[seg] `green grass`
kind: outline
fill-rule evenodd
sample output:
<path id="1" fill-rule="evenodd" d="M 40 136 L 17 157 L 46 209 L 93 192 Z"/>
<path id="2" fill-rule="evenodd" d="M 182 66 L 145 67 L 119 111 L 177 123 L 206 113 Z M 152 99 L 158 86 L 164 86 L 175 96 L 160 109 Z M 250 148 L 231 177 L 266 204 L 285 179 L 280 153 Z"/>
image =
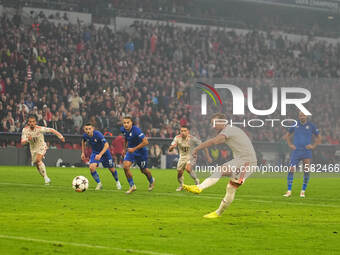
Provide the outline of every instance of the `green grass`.
<path id="1" fill-rule="evenodd" d="M 156 179 L 156 189 L 148 193 L 146 179 L 139 171 L 133 170 L 136 184 L 138 189 L 134 194 L 128 195 L 124 193 L 128 186 L 121 168 L 119 174 L 123 188 L 122 192 L 115 190 L 112 177 L 108 171 L 103 169 L 98 170 L 104 186 L 103 190 L 94 192 L 95 184 L 86 168 L 47 168 L 48 173 L 53 182 L 50 186 L 43 185 L 43 180 L 33 167 L 13 167 L 1 166 L 0 171 L 0 254 L 136 254 L 140 252 L 144 254 L 292 254 L 340 254 L 340 178 L 332 176 L 312 176 L 306 199 L 301 199 L 298 195 L 302 182 L 302 174 L 296 174 L 293 186 L 293 197 L 287 199 L 281 196 L 286 191 L 286 179 L 284 175 L 262 175 L 249 179 L 238 191 L 234 202 L 221 218 L 212 220 L 202 218 L 203 215 L 216 209 L 224 195 L 228 179 L 221 179 L 218 184 L 197 195 L 175 191 L 177 186 L 176 171 L 170 170 L 151 170 Z M 90 189 L 83 193 L 75 193 L 71 187 L 71 181 L 75 175 L 84 175 L 90 180 Z M 192 183 L 190 177 L 186 174 L 186 181 Z"/>

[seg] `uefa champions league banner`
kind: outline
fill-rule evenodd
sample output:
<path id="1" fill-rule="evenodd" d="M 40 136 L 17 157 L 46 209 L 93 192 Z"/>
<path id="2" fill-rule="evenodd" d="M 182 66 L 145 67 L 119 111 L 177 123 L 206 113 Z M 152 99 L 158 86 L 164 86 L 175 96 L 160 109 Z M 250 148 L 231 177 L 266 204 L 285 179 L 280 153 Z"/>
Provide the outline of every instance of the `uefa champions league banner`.
<path id="1" fill-rule="evenodd" d="M 339 12 L 340 8 L 340 1 L 338 0 L 245 0 L 248 2 L 254 2 L 270 4 L 274 4 L 292 6 L 321 9 L 334 11 Z"/>
<path id="2" fill-rule="evenodd" d="M 333 79 L 239 79 L 205 79 L 192 81 L 188 92 L 190 96 L 190 116 L 189 121 L 192 135 L 197 136 L 204 142 L 217 135 L 215 128 L 216 120 L 212 123 L 211 117 L 218 113 L 222 113 L 224 117 L 217 120 L 223 124 L 236 127 L 244 131 L 253 143 L 267 142 L 280 144 L 285 152 L 285 159 L 279 160 L 281 149 L 265 152 L 257 155 L 258 165 L 264 164 L 266 168 L 271 167 L 281 167 L 278 171 L 285 171 L 284 167 L 289 168 L 289 156 L 293 150 L 288 147 L 285 136 L 301 126 L 308 134 L 309 130 L 314 138 L 310 141 L 311 145 L 320 133 L 324 143 L 329 144 L 339 136 L 340 132 L 340 81 Z M 309 153 L 317 154 L 312 162 L 311 169 L 315 171 L 340 172 L 340 159 L 336 158 L 335 151 L 325 151 L 322 146 L 317 150 L 305 149 Z M 210 154 L 217 153 L 220 159 L 222 151 L 228 151 L 225 160 L 233 158 L 233 148 L 219 144 L 210 148 Z M 202 154 L 197 154 L 196 171 L 201 167 L 211 167 Z M 301 124 L 301 115 L 306 117 L 306 124 Z M 247 148 L 238 148 L 238 150 L 247 150 Z M 294 144 L 294 137 L 290 138 Z M 256 170 L 263 172 L 263 168 Z"/>

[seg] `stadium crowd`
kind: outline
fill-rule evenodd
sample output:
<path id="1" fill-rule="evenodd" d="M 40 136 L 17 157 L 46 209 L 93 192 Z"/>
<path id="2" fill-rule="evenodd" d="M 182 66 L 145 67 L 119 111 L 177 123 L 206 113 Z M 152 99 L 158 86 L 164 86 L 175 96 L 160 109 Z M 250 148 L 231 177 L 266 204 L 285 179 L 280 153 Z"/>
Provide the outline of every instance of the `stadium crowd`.
<path id="1" fill-rule="evenodd" d="M 338 20 L 337 15 L 334 14 L 335 10 L 324 12 L 305 10 L 299 8 L 283 7 L 267 5 L 238 1 L 224 1 L 212 0 L 208 1 L 192 0 L 181 1 L 179 0 L 149 0 L 145 1 L 131 0 L 111 0 L 110 3 L 119 16 L 125 16 L 137 18 L 155 19 L 158 20 L 174 19 L 182 22 L 225 26 L 231 26 L 236 28 L 255 29 L 260 29 L 266 31 L 273 31 L 278 30 L 289 33 L 311 36 L 339 37 L 340 22 Z"/>
<path id="2" fill-rule="evenodd" d="M 325 138 L 322 142 L 330 144 L 339 144 L 340 136 L 340 120 L 335 117 L 340 109 L 338 101 L 340 84 L 336 81 L 340 76 L 340 46 L 328 44 L 324 42 L 306 41 L 293 42 L 272 33 L 265 34 L 254 31 L 241 35 L 221 29 L 217 30 L 206 28 L 183 28 L 168 24 L 153 25 L 149 23 L 136 22 L 126 31 L 114 32 L 107 27 L 98 28 L 94 26 L 72 25 L 55 25 L 45 19 L 40 21 L 39 26 L 25 26 L 18 20 L 10 20 L 5 16 L 1 17 L 0 41 L 0 130 L 4 132 L 20 132 L 30 112 L 36 114 L 40 125 L 52 127 L 66 134 L 80 134 L 82 125 L 86 122 L 90 122 L 106 134 L 118 135 L 121 117 L 128 114 L 134 117 L 136 124 L 140 126 L 149 137 L 173 138 L 180 126 L 188 124 L 197 126 L 193 120 L 195 109 L 190 103 L 190 88 L 195 79 L 208 79 L 212 78 L 227 79 L 234 77 L 255 81 L 254 89 L 261 95 L 270 88 L 274 79 L 307 79 L 313 82 L 306 86 L 312 89 L 314 102 L 310 107 L 314 120 L 321 128 Z M 282 127 L 258 129 L 251 134 L 254 141 L 279 141 L 284 131 Z M 330 82 L 324 82 L 320 78 L 328 78 Z M 200 134 L 198 129 L 193 132 Z"/>

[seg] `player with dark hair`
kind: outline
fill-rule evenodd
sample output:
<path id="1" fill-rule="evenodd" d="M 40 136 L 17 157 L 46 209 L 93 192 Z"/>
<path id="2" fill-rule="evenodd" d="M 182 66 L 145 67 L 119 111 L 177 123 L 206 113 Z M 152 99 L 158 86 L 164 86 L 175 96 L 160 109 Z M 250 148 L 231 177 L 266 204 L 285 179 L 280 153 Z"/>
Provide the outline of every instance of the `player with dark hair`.
<path id="1" fill-rule="evenodd" d="M 123 167 L 125 172 L 126 177 L 130 187 L 126 193 L 129 194 L 136 190 L 136 186 L 134 183 L 132 174 L 130 168 L 133 163 L 136 163 L 139 167 L 141 171 L 147 178 L 149 182 L 148 190 L 150 191 L 153 190 L 155 181 L 152 175 L 147 166 L 148 154 L 146 147 L 149 143 L 143 132 L 139 128 L 133 124 L 132 118 L 129 116 L 125 116 L 123 119 L 123 125 L 120 129 L 123 134 L 125 138 L 125 155 L 123 163 Z"/>
<path id="2" fill-rule="evenodd" d="M 118 178 L 118 173 L 114 167 L 114 163 L 111 154 L 109 150 L 109 144 L 101 132 L 97 131 L 91 123 L 86 123 L 83 128 L 85 133 L 83 137 L 81 145 L 82 145 L 82 150 L 81 159 L 85 161 L 85 143 L 89 143 L 92 148 L 92 153 L 90 157 L 90 163 L 89 167 L 91 172 L 92 177 L 93 177 L 97 184 L 95 189 L 98 190 L 102 189 L 102 184 L 100 180 L 99 176 L 96 169 L 101 161 L 104 167 L 109 169 L 116 182 L 117 189 L 121 189 L 121 185 Z"/>
<path id="3" fill-rule="evenodd" d="M 177 166 L 177 178 L 180 185 L 175 191 L 181 191 L 183 188 L 184 179 L 183 174 L 185 169 L 188 172 L 197 185 L 199 184 L 199 180 L 197 177 L 196 172 L 192 169 L 192 165 L 195 163 L 193 158 L 191 156 L 191 151 L 193 148 L 198 146 L 201 142 L 199 139 L 191 135 L 188 126 L 182 126 L 180 129 L 180 134 L 175 137 L 172 142 L 168 150 L 170 153 L 176 147 L 178 147 L 180 157 L 179 158 Z M 211 164 L 212 160 L 207 149 L 205 149 L 205 153 L 208 161 Z"/>
<path id="4" fill-rule="evenodd" d="M 290 157 L 290 167 L 287 179 L 288 189 L 286 193 L 282 196 L 291 197 L 291 192 L 294 175 L 294 171 L 295 171 L 298 164 L 302 159 L 303 162 L 303 168 L 304 172 L 303 185 L 300 193 L 300 197 L 304 198 L 306 189 L 309 181 L 310 175 L 309 169 L 312 157 L 312 150 L 316 148 L 321 142 L 321 137 L 319 129 L 311 122 L 307 120 L 307 116 L 303 112 L 299 112 L 298 116 L 299 120 L 297 126 L 289 128 L 289 129 L 285 137 L 289 147 L 293 150 Z M 292 136 L 294 139 L 292 144 L 291 140 Z M 315 136 L 314 143 L 311 142 Z"/>
<path id="5" fill-rule="evenodd" d="M 44 179 L 47 186 L 51 181 L 46 172 L 46 167 L 43 161 L 45 155 L 48 148 L 44 140 L 44 133 L 52 133 L 58 137 L 62 142 L 66 142 L 62 134 L 53 128 L 49 128 L 37 125 L 37 117 L 32 114 L 28 116 L 28 126 L 24 127 L 22 131 L 21 144 L 24 145 L 29 143 L 32 160 L 32 163 L 36 165 L 38 171 Z"/>

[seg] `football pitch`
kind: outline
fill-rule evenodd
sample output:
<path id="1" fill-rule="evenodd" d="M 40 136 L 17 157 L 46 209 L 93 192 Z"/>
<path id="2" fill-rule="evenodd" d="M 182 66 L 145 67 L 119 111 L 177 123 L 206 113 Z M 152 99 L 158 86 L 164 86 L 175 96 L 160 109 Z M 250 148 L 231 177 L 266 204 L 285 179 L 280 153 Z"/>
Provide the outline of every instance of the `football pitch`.
<path id="1" fill-rule="evenodd" d="M 0 254 L 148 254 L 152 255 L 183 254 L 340 254 L 340 177 L 328 175 L 312 176 L 304 199 L 299 197 L 302 181 L 302 174 L 295 174 L 292 198 L 285 198 L 281 196 L 286 190 L 286 174 L 269 174 L 250 177 L 238 191 L 234 202 L 219 219 L 204 219 L 203 215 L 216 209 L 225 194 L 225 189 L 228 179 L 222 179 L 214 186 L 197 195 L 184 192 L 176 192 L 177 183 L 176 170 L 152 170 L 157 184 L 152 192 L 147 191 L 147 180 L 136 168 L 133 172 L 138 191 L 130 195 L 124 194 L 128 187 L 122 168 L 118 170 L 123 189 L 119 191 L 115 189 L 114 181 L 109 171 L 105 169 L 97 170 L 104 186 L 103 190 L 94 191 L 95 184 L 87 168 L 63 168 L 47 167 L 47 172 L 52 181 L 51 186 L 46 186 L 34 167 L 17 167 L 0 166 Z M 78 175 L 84 175 L 90 180 L 90 186 L 88 191 L 81 193 L 74 192 L 71 186 L 72 179 Z M 192 184 L 191 178 L 185 172 L 185 182 Z"/>

